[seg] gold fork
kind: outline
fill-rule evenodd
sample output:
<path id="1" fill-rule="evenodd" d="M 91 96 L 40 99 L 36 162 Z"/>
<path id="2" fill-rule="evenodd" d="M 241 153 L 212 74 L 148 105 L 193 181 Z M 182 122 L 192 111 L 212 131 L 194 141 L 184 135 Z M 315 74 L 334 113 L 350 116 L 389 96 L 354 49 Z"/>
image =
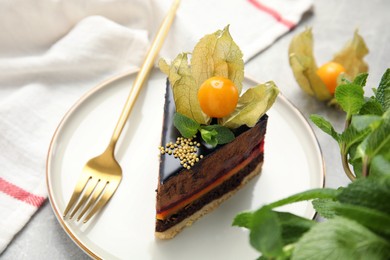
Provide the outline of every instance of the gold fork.
<path id="1" fill-rule="evenodd" d="M 154 63 L 156 57 L 161 47 L 175 16 L 180 0 L 175 0 L 172 5 L 168 13 L 164 19 L 146 56 L 143 64 L 135 80 L 113 133 L 110 141 L 105 151 L 100 155 L 88 161 L 84 167 L 72 195 L 64 212 L 63 217 L 65 218 L 71 209 L 73 209 L 69 217 L 71 220 L 80 209 L 81 211 L 77 218 L 77 222 L 88 212 L 82 223 L 85 223 L 97 212 L 105 205 L 115 192 L 121 182 L 122 176 L 122 170 L 114 155 L 116 144 L 142 87 Z"/>

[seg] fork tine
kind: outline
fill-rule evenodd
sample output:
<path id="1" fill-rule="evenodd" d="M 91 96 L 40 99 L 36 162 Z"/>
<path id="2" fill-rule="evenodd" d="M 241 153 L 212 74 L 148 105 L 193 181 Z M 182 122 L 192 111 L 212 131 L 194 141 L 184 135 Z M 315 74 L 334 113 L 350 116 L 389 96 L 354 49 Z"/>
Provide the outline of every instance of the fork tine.
<path id="1" fill-rule="evenodd" d="M 113 183 L 107 182 L 106 187 L 106 188 L 99 201 L 95 204 L 93 208 L 85 218 L 83 221 L 83 223 L 85 223 L 98 211 L 105 205 L 112 196 L 117 188 L 119 184 L 120 183 Z"/>
<path id="2" fill-rule="evenodd" d="M 94 190 L 90 200 L 89 201 L 77 218 L 77 221 L 79 221 L 90 208 L 95 204 L 106 186 L 108 182 L 106 180 L 105 182 L 100 180 L 97 182 L 96 187 Z"/>
<path id="3" fill-rule="evenodd" d="M 71 220 L 78 211 L 86 202 L 97 185 L 98 184 L 98 180 L 94 179 L 95 178 L 90 177 L 88 182 L 86 185 L 84 193 L 81 196 L 81 198 L 74 209 L 73 210 L 70 215 L 69 217 Z"/>
<path id="4" fill-rule="evenodd" d="M 76 184 L 75 188 L 71 197 L 69 201 L 63 214 L 63 217 L 67 217 L 66 216 L 70 210 L 74 205 L 77 201 L 81 193 L 84 189 L 88 182 L 91 177 L 87 175 L 82 174 L 79 178 L 78 182 Z"/>

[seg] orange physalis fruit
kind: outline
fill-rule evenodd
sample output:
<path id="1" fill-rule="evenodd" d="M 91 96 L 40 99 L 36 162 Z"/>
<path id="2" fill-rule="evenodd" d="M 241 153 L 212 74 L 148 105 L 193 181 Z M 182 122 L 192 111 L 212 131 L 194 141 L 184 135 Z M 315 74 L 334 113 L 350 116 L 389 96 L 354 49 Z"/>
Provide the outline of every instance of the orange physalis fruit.
<path id="1" fill-rule="evenodd" d="M 232 81 L 226 78 L 217 76 L 208 79 L 201 85 L 198 91 L 198 98 L 202 111 L 207 115 L 213 118 L 221 118 L 226 116 L 232 113 L 236 108 L 239 96 L 238 90 Z"/>
<path id="2" fill-rule="evenodd" d="M 335 62 L 328 62 L 318 68 L 317 73 L 317 74 L 321 79 L 324 83 L 331 94 L 334 95 L 336 87 L 337 87 L 337 82 L 338 76 L 346 71 L 344 67 L 340 64 Z"/>

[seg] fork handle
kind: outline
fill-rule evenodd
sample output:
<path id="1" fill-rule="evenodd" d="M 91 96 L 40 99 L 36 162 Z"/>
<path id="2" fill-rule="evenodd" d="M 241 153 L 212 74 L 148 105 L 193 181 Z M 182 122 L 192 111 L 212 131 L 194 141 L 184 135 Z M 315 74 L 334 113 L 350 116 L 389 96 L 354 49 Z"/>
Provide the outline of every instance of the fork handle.
<path id="1" fill-rule="evenodd" d="M 168 13 L 161 24 L 159 29 L 149 49 L 141 68 L 140 69 L 134 82 L 121 114 L 115 128 L 111 138 L 110 143 L 107 149 L 111 150 L 113 154 L 115 146 L 121 134 L 127 120 L 134 106 L 136 100 L 139 94 L 141 89 L 145 82 L 154 64 L 155 59 L 159 51 L 160 50 L 175 16 L 175 14 L 181 0 L 174 0 L 174 1 Z"/>

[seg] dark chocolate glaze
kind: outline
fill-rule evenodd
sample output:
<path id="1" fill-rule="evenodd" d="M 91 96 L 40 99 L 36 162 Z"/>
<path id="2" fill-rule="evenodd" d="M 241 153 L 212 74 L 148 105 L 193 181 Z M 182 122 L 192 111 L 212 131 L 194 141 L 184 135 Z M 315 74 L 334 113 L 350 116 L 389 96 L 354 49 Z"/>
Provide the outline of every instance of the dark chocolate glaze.
<path id="1" fill-rule="evenodd" d="M 176 110 L 171 87 L 167 79 L 166 88 L 165 101 L 164 110 L 164 114 L 161 146 L 165 146 L 169 142 L 176 142 L 176 139 L 181 136 L 179 132 L 173 125 L 173 118 Z M 160 178 L 160 182 L 163 183 L 169 179 L 169 178 L 178 174 L 184 169 L 180 163 L 178 159 L 168 155 L 162 155 L 161 160 L 159 172 Z M 202 155 L 206 157 L 208 155 L 219 149 L 223 145 L 218 145 L 215 147 L 213 147 L 204 142 L 198 135 L 195 140 L 202 144 L 198 149 L 198 155 Z M 236 137 L 251 128 L 246 126 L 242 126 L 233 130 Z"/>

